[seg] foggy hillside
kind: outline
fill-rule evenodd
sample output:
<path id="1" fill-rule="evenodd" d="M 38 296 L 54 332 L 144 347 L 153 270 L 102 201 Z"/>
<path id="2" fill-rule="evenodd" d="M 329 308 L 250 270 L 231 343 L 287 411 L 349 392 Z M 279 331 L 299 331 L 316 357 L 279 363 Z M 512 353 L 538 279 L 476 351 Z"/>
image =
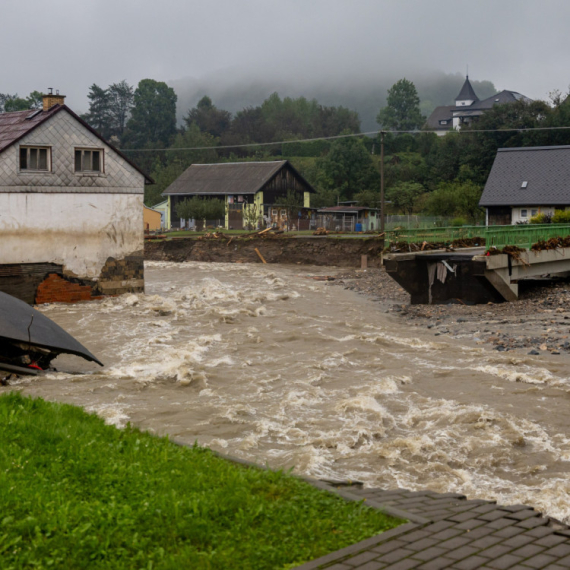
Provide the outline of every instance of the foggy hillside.
<path id="1" fill-rule="evenodd" d="M 288 74 L 259 77 L 238 76 L 236 72 L 212 75 L 198 79 L 188 77 L 170 81 L 169 85 L 174 88 L 178 96 L 177 112 L 179 121 L 204 95 L 210 96 L 217 107 L 226 109 L 233 113 L 246 107 L 260 105 L 272 92 L 278 92 L 281 97 L 295 97 L 304 96 L 309 99 L 315 98 L 320 103 L 326 105 L 341 105 L 357 111 L 360 115 L 362 132 L 377 130 L 376 116 L 380 108 L 385 105 L 387 91 L 396 81 L 404 76 L 415 83 L 421 100 L 422 113 L 427 116 L 436 106 L 452 104 L 466 77 L 460 73 L 448 74 L 438 71 L 429 73 L 417 74 L 404 74 L 389 76 L 385 74 L 351 77 L 342 76 L 323 79 L 302 77 Z M 469 78 L 480 100 L 489 97 L 497 91 L 492 82 L 484 80 L 479 81 Z M 500 86 L 504 88 L 516 90 L 516 86 Z"/>

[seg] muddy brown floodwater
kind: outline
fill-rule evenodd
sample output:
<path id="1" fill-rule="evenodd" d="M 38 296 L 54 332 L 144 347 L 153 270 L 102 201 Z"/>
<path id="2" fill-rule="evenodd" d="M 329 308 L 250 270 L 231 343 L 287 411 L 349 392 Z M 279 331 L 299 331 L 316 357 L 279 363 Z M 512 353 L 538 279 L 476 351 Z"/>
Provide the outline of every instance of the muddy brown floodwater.
<path id="1" fill-rule="evenodd" d="M 81 341 L 107 365 L 101 369 L 72 356 L 55 361 L 60 372 L 15 382 L 1 392 L 17 389 L 27 394 L 80 405 L 120 427 L 128 421 L 144 429 L 191 443 L 195 441 L 231 455 L 317 477 L 357 479 L 369 486 L 463 492 L 471 498 L 495 499 L 503 503 L 528 503 L 552 516 L 570 522 L 570 385 L 568 375 L 569 356 L 534 356 L 499 353 L 463 340 L 439 337 L 405 324 L 398 317 L 382 312 L 374 301 L 309 276 L 328 274 L 325 268 L 247 264 L 146 262 L 147 295 L 127 295 L 84 304 L 43 306 L 41 310 Z"/>

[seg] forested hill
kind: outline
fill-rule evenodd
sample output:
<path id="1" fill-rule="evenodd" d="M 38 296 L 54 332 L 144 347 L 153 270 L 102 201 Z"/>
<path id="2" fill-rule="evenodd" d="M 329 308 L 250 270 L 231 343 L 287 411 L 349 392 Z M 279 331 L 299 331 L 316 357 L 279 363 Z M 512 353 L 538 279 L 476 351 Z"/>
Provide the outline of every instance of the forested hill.
<path id="1" fill-rule="evenodd" d="M 188 110 L 194 107 L 204 95 L 208 95 L 215 103 L 217 107 L 234 113 L 247 107 L 259 105 L 273 93 L 278 92 L 281 97 L 304 97 L 317 100 L 321 105 L 342 106 L 358 112 L 361 120 L 361 128 L 362 132 L 378 130 L 376 117 L 380 108 L 385 106 L 388 89 L 403 75 L 385 75 L 379 70 L 375 75 L 347 78 L 343 76 L 307 79 L 288 74 L 283 76 L 274 74 L 270 77 L 236 77 L 232 75 L 215 75 L 200 79 L 184 78 L 168 82 L 174 89 L 178 98 L 177 111 L 179 124 Z M 422 115 L 428 116 L 436 106 L 453 104 L 466 78 L 460 73 L 449 74 L 435 71 L 429 73 L 411 74 L 406 78 L 414 82 L 420 98 Z M 485 80 L 479 81 L 469 78 L 480 100 L 489 97 L 497 91 L 492 82 Z M 499 87 L 517 91 L 517 86 L 508 85 Z"/>

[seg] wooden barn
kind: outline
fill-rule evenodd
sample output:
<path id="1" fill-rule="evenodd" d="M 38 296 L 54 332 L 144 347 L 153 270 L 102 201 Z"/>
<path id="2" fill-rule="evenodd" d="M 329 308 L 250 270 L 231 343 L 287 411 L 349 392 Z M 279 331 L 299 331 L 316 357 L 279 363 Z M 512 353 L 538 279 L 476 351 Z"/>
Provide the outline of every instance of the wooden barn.
<path id="1" fill-rule="evenodd" d="M 176 211 L 176 206 L 185 199 L 199 196 L 205 199 L 214 198 L 223 199 L 226 206 L 224 225 L 226 229 L 243 229 L 248 225 L 258 227 L 269 225 L 295 227 L 295 229 L 309 229 L 311 220 L 310 195 L 316 191 L 288 161 L 222 163 L 218 164 L 193 164 L 162 193 L 168 200 L 167 217 L 166 224 L 168 228 L 193 227 L 193 221 L 181 220 Z M 289 221 L 281 205 L 290 190 L 299 196 L 300 206 L 296 219 Z M 218 220 L 210 220 L 208 224 L 217 225 Z"/>

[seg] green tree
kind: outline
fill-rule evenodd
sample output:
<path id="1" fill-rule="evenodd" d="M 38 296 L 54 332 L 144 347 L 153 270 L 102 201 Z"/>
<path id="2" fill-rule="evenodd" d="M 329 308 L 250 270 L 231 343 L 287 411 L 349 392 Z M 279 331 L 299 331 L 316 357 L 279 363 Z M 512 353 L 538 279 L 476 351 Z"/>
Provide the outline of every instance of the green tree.
<path id="1" fill-rule="evenodd" d="M 0 112 L 11 112 L 32 109 L 41 109 L 43 104 L 43 96 L 41 92 L 36 91 L 32 91 L 27 98 L 21 98 L 16 94 L 12 95 L 8 94 L 0 94 Z"/>
<path id="2" fill-rule="evenodd" d="M 151 144 L 158 147 L 167 148 L 176 133 L 176 105 L 177 97 L 173 89 L 168 87 L 166 83 L 149 79 L 145 79 L 140 81 L 134 95 L 134 103 L 124 136 L 125 143 L 132 148 L 143 148 Z"/>
<path id="3" fill-rule="evenodd" d="M 127 121 L 130 115 L 134 102 L 134 88 L 124 80 L 117 83 L 111 84 L 108 89 L 108 111 L 110 123 L 110 128 L 112 135 L 116 136 L 120 139 L 123 135 L 125 130 Z"/>
<path id="4" fill-rule="evenodd" d="M 213 163 L 219 159 L 215 147 L 218 141 L 209 134 L 200 132 L 198 126 L 193 124 L 182 133 L 177 134 L 171 147 L 165 152 L 161 158 L 156 158 L 151 169 L 151 176 L 155 181 L 155 185 L 145 186 L 145 204 L 151 206 L 163 200 L 162 192 L 191 165 L 195 163 Z M 213 147 L 209 149 L 195 151 L 177 150 L 175 149 L 189 148 L 194 147 Z"/>
<path id="5" fill-rule="evenodd" d="M 420 129 L 425 122 L 425 118 L 420 111 L 420 100 L 414 83 L 404 78 L 395 83 L 388 91 L 387 103 L 386 107 L 382 108 L 378 114 L 377 121 L 383 128 L 394 130 L 409 130 Z"/>
<path id="6" fill-rule="evenodd" d="M 324 190 L 334 190 L 338 196 L 340 200 L 351 200 L 355 194 L 367 189 L 374 190 L 378 188 L 380 183 L 379 174 L 374 165 L 374 161 L 361 140 L 355 137 L 351 137 L 337 140 L 332 144 L 329 153 L 317 162 L 322 172 L 320 184 Z"/>
<path id="7" fill-rule="evenodd" d="M 479 206 L 482 191 L 482 187 L 472 182 L 463 182 L 455 181 L 440 184 L 429 196 L 427 202 L 427 208 L 430 214 L 438 216 L 463 216 L 474 222 L 482 217 L 482 210 Z"/>
<path id="8" fill-rule="evenodd" d="M 421 184 L 413 182 L 401 182 L 386 190 L 386 199 L 391 202 L 392 206 L 405 214 L 412 214 L 417 201 L 420 196 L 425 193 L 425 189 Z"/>
<path id="9" fill-rule="evenodd" d="M 225 204 L 223 200 L 214 198 L 203 198 L 195 195 L 194 197 L 185 199 L 176 205 L 176 212 L 179 217 L 186 220 L 194 219 L 199 223 L 205 220 L 220 220 L 225 217 Z"/>
<path id="10" fill-rule="evenodd" d="M 87 96 L 89 100 L 89 111 L 81 117 L 105 139 L 109 139 L 111 135 L 111 119 L 109 111 L 109 93 L 108 89 L 104 89 L 94 83 L 91 87 Z"/>
<path id="11" fill-rule="evenodd" d="M 187 128 L 191 127 L 194 123 L 201 131 L 207 133 L 215 137 L 219 137 L 229 129 L 231 122 L 231 114 L 227 111 L 217 108 L 208 96 L 204 96 L 198 103 L 196 107 L 192 108 L 184 119 Z"/>
<path id="12" fill-rule="evenodd" d="M 277 207 L 284 208 L 287 214 L 287 226 L 290 231 L 292 226 L 298 224 L 298 213 L 303 207 L 303 196 L 299 193 L 292 190 L 287 190 L 287 194 L 276 199 L 275 204 Z"/>

